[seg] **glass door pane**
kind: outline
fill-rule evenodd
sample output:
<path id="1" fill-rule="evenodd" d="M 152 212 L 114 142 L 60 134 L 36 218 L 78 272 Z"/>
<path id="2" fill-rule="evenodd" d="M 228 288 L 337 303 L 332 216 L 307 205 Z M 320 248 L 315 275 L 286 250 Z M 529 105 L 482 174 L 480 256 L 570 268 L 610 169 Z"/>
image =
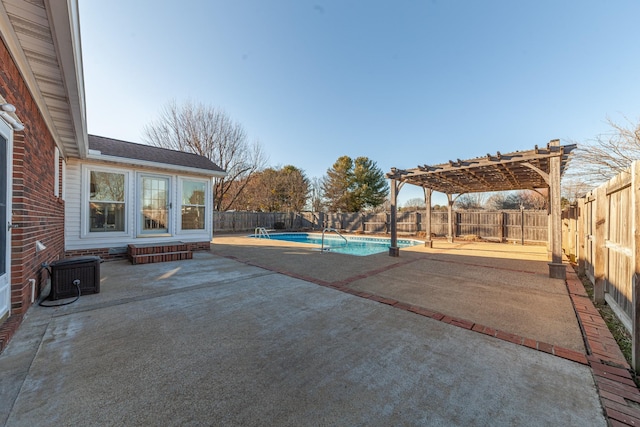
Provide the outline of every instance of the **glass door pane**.
<path id="1" fill-rule="evenodd" d="M 151 177 L 142 177 L 141 184 L 141 232 L 144 234 L 165 234 L 169 232 L 169 178 Z"/>
<path id="2" fill-rule="evenodd" d="M 10 279 L 10 254 L 11 234 L 8 228 L 8 222 L 11 221 L 11 194 L 12 182 L 10 162 L 12 156 L 9 135 L 6 129 L 2 127 L 4 124 L 0 118 L 0 175 L 4 177 L 3 181 L 0 184 L 0 324 L 10 313 L 10 302 L 11 298 Z"/>

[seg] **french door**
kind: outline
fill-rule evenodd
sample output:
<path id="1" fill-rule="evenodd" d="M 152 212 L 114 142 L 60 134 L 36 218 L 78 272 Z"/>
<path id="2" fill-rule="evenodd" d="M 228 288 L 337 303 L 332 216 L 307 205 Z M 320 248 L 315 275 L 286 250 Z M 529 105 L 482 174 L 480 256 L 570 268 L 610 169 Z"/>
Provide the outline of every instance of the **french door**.
<path id="1" fill-rule="evenodd" d="M 170 233 L 171 216 L 170 189 L 170 178 L 166 177 L 147 175 L 142 175 L 140 178 L 140 203 L 139 232 L 143 235 L 166 235 Z"/>
<path id="2" fill-rule="evenodd" d="M 0 324 L 10 313 L 10 290 L 11 230 L 10 224 L 11 218 L 11 203 L 12 173 L 11 169 L 12 149 L 11 139 L 12 131 L 4 121 L 0 120 L 0 175 L 5 178 L 0 185 Z"/>

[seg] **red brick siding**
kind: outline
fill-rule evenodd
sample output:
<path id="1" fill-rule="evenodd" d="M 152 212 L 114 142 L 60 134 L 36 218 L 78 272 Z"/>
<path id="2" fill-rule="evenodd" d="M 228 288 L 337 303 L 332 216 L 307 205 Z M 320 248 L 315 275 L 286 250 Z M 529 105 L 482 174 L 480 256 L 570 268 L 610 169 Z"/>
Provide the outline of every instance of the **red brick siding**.
<path id="1" fill-rule="evenodd" d="M 108 261 L 122 259 L 127 259 L 127 255 L 126 250 L 124 252 L 112 254 L 109 254 L 109 248 L 96 248 L 94 249 L 68 250 L 65 253 L 65 258 L 68 258 L 80 256 L 100 256 L 103 260 Z"/>
<path id="2" fill-rule="evenodd" d="M 67 258 L 79 256 L 100 256 L 103 260 L 107 261 L 123 259 L 127 259 L 128 258 L 126 250 L 120 253 L 109 254 L 109 248 L 97 248 L 93 249 L 71 250 L 65 251 L 65 257 Z M 204 241 L 200 242 L 186 242 L 185 245 L 188 251 L 209 251 L 211 243 L 208 241 Z"/>
<path id="3" fill-rule="evenodd" d="M 186 243 L 188 249 L 192 251 L 209 251 L 211 247 L 211 243 L 207 241 L 202 241 L 204 242 L 196 242 Z"/>
<path id="4" fill-rule="evenodd" d="M 13 146 L 13 173 L 12 222 L 19 227 L 12 229 L 11 292 L 11 316 L 23 315 L 31 304 L 31 286 L 29 282 L 31 278 L 36 279 L 36 294 L 42 289 L 47 277 L 41 266 L 42 263 L 48 263 L 60 258 L 64 253 L 64 204 L 60 197 L 54 197 L 55 173 L 55 143 L 37 106 L 4 43 L 0 40 L 0 94 L 10 103 L 16 106 L 16 113 L 25 126 L 24 131 L 14 133 Z M 36 253 L 35 244 L 38 239 L 47 247 L 44 251 Z"/>

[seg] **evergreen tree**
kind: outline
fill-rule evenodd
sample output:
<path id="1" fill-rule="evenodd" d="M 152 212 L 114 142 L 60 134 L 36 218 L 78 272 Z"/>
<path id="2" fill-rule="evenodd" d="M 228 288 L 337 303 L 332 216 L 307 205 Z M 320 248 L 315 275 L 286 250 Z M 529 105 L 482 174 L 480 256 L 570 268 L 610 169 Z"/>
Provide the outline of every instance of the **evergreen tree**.
<path id="1" fill-rule="evenodd" d="M 358 157 L 355 161 L 353 180 L 353 190 L 354 196 L 353 205 L 354 211 L 358 212 L 364 209 L 374 208 L 384 203 L 389 193 L 389 188 L 384 174 L 375 162 L 365 157 Z"/>
<path id="2" fill-rule="evenodd" d="M 327 170 L 327 176 L 323 183 L 323 188 L 324 196 L 327 201 L 327 206 L 330 211 L 337 212 L 351 212 L 351 187 L 353 180 L 353 162 L 351 158 L 347 156 L 341 156 L 334 164 L 331 168 Z"/>
<path id="3" fill-rule="evenodd" d="M 383 204 L 388 196 L 389 190 L 384 174 L 375 162 L 365 157 L 358 157 L 355 161 L 347 156 L 341 156 L 328 171 L 323 183 L 324 196 L 329 210 L 337 212 L 358 212 L 362 210 L 374 208 Z"/>

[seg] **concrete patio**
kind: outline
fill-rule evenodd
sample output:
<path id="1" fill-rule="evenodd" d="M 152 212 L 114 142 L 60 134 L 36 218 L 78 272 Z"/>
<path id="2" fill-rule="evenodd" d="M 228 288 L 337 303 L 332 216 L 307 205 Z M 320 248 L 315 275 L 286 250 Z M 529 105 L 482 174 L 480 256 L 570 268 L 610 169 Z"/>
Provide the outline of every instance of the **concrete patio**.
<path id="1" fill-rule="evenodd" d="M 590 368 L 581 363 L 423 316 L 402 307 L 418 307 L 499 330 L 577 354 L 586 352 L 564 282 L 546 277 L 546 248 L 492 244 L 454 246 L 403 250 L 400 259 L 386 256 L 354 257 L 320 253 L 281 242 L 249 240 L 238 236 L 216 237 L 210 253 L 196 253 L 193 260 L 134 266 L 124 261 L 102 263 L 101 294 L 83 296 L 76 303 L 58 308 L 34 307 L 0 359 L 0 421 L 9 426 L 36 425 L 590 425 L 606 425 Z M 363 295 L 399 301 L 396 306 L 377 302 Z"/>

